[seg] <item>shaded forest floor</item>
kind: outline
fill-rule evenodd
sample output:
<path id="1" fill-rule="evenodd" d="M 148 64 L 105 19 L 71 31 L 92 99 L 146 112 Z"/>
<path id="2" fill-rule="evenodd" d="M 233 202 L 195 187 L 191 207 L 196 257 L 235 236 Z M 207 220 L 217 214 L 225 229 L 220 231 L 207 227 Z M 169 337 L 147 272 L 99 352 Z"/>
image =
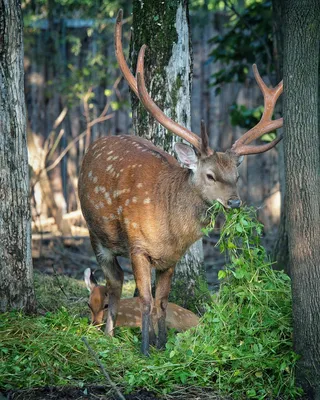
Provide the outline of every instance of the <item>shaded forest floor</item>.
<path id="1" fill-rule="evenodd" d="M 92 269 L 99 269 L 88 236 L 71 236 L 65 237 L 59 236 L 55 236 L 49 233 L 42 234 L 44 235 L 37 234 L 33 236 L 33 244 L 32 248 L 33 264 L 35 271 L 51 275 L 64 275 L 77 279 L 82 280 L 84 270 L 89 267 Z M 221 254 L 218 247 L 215 246 L 219 238 L 219 233 L 204 238 L 203 242 L 204 252 L 206 277 L 210 291 L 217 291 L 219 286 L 218 275 L 219 270 L 225 265 L 226 258 L 225 254 Z M 133 280 L 133 275 L 130 261 L 120 256 L 119 261 L 125 273 L 125 281 Z M 97 276 L 102 278 L 102 271 L 99 271 Z"/>
<path id="2" fill-rule="evenodd" d="M 95 400 L 116 400 L 119 398 L 114 395 L 110 394 L 110 389 L 102 386 L 91 386 L 85 388 L 61 387 L 57 387 L 37 388 L 25 390 L 18 390 L 7 393 L 7 400 Z M 160 396 L 145 390 L 141 390 L 124 396 L 125 400 L 163 400 L 167 399 L 178 400 L 227 400 L 231 398 L 218 396 L 215 392 L 198 388 L 194 388 L 190 389 L 182 389 L 180 393 L 172 394 L 169 396 Z"/>

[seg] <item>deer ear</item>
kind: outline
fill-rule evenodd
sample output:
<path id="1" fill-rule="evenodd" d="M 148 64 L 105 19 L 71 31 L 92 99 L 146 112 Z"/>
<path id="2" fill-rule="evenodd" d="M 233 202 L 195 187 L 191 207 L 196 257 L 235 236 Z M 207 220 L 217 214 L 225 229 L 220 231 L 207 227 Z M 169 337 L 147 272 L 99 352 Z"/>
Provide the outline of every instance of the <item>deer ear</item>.
<path id="1" fill-rule="evenodd" d="M 179 161 L 188 168 L 194 170 L 197 168 L 198 157 L 197 156 L 194 150 L 189 146 L 185 144 L 181 143 L 176 143 L 175 146 L 175 150 L 177 154 Z"/>
<path id="2" fill-rule="evenodd" d="M 84 272 L 84 278 L 88 291 L 89 289 L 90 294 L 91 292 L 96 285 L 97 284 L 95 278 L 93 276 L 92 272 L 90 268 L 87 268 Z"/>

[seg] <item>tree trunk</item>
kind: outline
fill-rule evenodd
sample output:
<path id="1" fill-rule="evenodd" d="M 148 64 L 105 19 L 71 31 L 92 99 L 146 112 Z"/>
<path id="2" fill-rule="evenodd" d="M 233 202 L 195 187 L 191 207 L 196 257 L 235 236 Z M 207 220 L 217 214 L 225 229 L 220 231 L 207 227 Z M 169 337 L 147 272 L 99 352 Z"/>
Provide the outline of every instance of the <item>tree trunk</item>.
<path id="1" fill-rule="evenodd" d="M 276 269 L 285 270 L 286 273 L 290 275 L 290 270 L 288 248 L 288 236 L 286 228 L 286 198 L 285 193 L 284 154 L 283 143 L 278 144 L 279 154 L 279 177 L 281 193 L 281 215 L 277 238 L 273 252 L 273 257 L 276 262 Z M 273 8 L 273 49 L 276 73 L 276 82 L 280 82 L 283 78 L 283 19 L 282 0 L 273 0 L 272 4 Z M 276 105 L 282 106 L 282 96 Z"/>
<path id="2" fill-rule="evenodd" d="M 320 399 L 320 241 L 320 137 L 318 123 L 318 98 L 320 19 L 320 4 L 318 0 L 283 0 L 284 31 L 284 108 L 285 134 L 284 138 L 287 210 L 286 217 L 286 228 L 288 235 L 289 259 L 292 282 L 294 341 L 294 349 L 300 356 L 296 373 L 297 381 L 307 393 L 309 399 Z"/>
<path id="3" fill-rule="evenodd" d="M 148 48 L 145 63 L 147 87 L 151 96 L 164 113 L 177 122 L 189 128 L 191 124 L 191 91 L 192 63 L 187 1 L 183 0 L 162 1 L 156 2 L 149 0 L 142 2 L 138 0 L 133 0 L 133 27 L 131 43 L 131 58 L 133 62 L 133 70 L 135 70 L 138 52 L 143 44 L 147 44 Z M 175 272 L 174 286 L 172 292 L 174 294 L 176 285 L 178 294 L 181 305 L 187 305 L 188 298 L 192 297 L 198 277 L 203 274 L 203 261 L 202 240 L 192 246 L 178 265 Z M 151 140 L 155 144 L 173 155 L 173 146 L 175 142 L 180 141 L 178 137 L 169 132 L 151 117 L 147 113 L 136 97 L 132 95 L 133 125 L 135 134 Z"/>
<path id="4" fill-rule="evenodd" d="M 26 123 L 24 91 L 22 20 L 20 2 L 12 0 L 0 0 L 0 171 L 0 290 L 1 294 L 0 301 L 0 311 L 5 311 L 13 309 L 22 309 L 28 312 L 34 311 L 35 303 L 33 285 L 33 276 L 31 250 L 31 223 L 29 193 L 29 184 L 26 136 Z"/>

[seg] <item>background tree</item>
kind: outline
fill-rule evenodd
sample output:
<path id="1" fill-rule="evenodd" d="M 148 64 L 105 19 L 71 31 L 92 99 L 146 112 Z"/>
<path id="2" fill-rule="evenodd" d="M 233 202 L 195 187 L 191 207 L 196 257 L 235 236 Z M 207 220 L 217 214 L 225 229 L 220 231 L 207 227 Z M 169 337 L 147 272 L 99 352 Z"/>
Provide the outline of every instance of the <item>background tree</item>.
<path id="1" fill-rule="evenodd" d="M 33 280 L 31 250 L 31 223 L 29 193 L 29 184 L 26 138 L 26 118 L 24 92 L 22 16 L 19 1 L 10 0 L 0 2 L 0 136 L 0 255 L 0 290 L 1 294 L 0 311 L 6 311 L 14 308 L 23 309 L 28 312 L 33 311 L 35 304 L 33 285 Z"/>
<path id="2" fill-rule="evenodd" d="M 286 200 L 286 230 L 288 237 L 289 260 L 292 283 L 294 339 L 294 349 L 301 356 L 296 373 L 297 381 L 305 390 L 309 399 L 320 399 L 320 248 L 319 244 L 320 232 L 320 149 L 319 114 L 319 61 L 320 27 L 320 3 L 316 0 L 280 0 L 284 21 L 284 62 L 283 66 L 284 78 L 284 139 Z"/>
<path id="3" fill-rule="evenodd" d="M 148 90 L 152 97 L 165 114 L 184 126 L 190 129 L 191 121 L 190 99 L 191 93 L 192 65 L 188 11 L 188 3 L 184 0 L 177 0 L 162 2 L 144 1 L 143 5 L 139 0 L 133 0 L 133 27 L 131 45 L 131 56 L 134 71 L 136 64 L 137 56 L 141 46 L 147 43 L 148 49 L 146 56 L 146 77 Z M 190 249 L 176 268 L 175 277 L 175 299 L 186 306 L 188 299 L 191 300 L 198 278 L 203 272 L 203 259 L 202 242 L 198 241 Z M 132 96 L 133 124 L 134 131 L 137 135 L 145 137 L 172 154 L 174 143 L 180 139 L 169 132 L 147 114 L 147 113 L 134 95 Z"/>

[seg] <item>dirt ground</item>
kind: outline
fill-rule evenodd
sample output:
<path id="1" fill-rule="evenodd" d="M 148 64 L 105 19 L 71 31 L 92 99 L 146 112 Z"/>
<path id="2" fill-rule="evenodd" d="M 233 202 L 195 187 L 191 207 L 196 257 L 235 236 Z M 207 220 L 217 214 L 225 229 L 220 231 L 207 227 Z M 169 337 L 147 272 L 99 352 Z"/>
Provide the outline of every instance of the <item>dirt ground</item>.
<path id="1" fill-rule="evenodd" d="M 92 386 L 79 389 L 81 388 L 67 387 L 49 387 L 24 390 L 11 391 L 3 394 L 0 391 L 0 400 L 95 400 L 117 400 L 120 398 L 111 393 L 110 390 L 102 386 Z M 159 396 L 146 390 L 142 390 L 123 396 L 127 400 L 199 400 L 231 400 L 225 397 L 221 397 L 212 391 L 204 390 L 200 388 L 181 388 L 180 390 L 167 396 Z"/>

